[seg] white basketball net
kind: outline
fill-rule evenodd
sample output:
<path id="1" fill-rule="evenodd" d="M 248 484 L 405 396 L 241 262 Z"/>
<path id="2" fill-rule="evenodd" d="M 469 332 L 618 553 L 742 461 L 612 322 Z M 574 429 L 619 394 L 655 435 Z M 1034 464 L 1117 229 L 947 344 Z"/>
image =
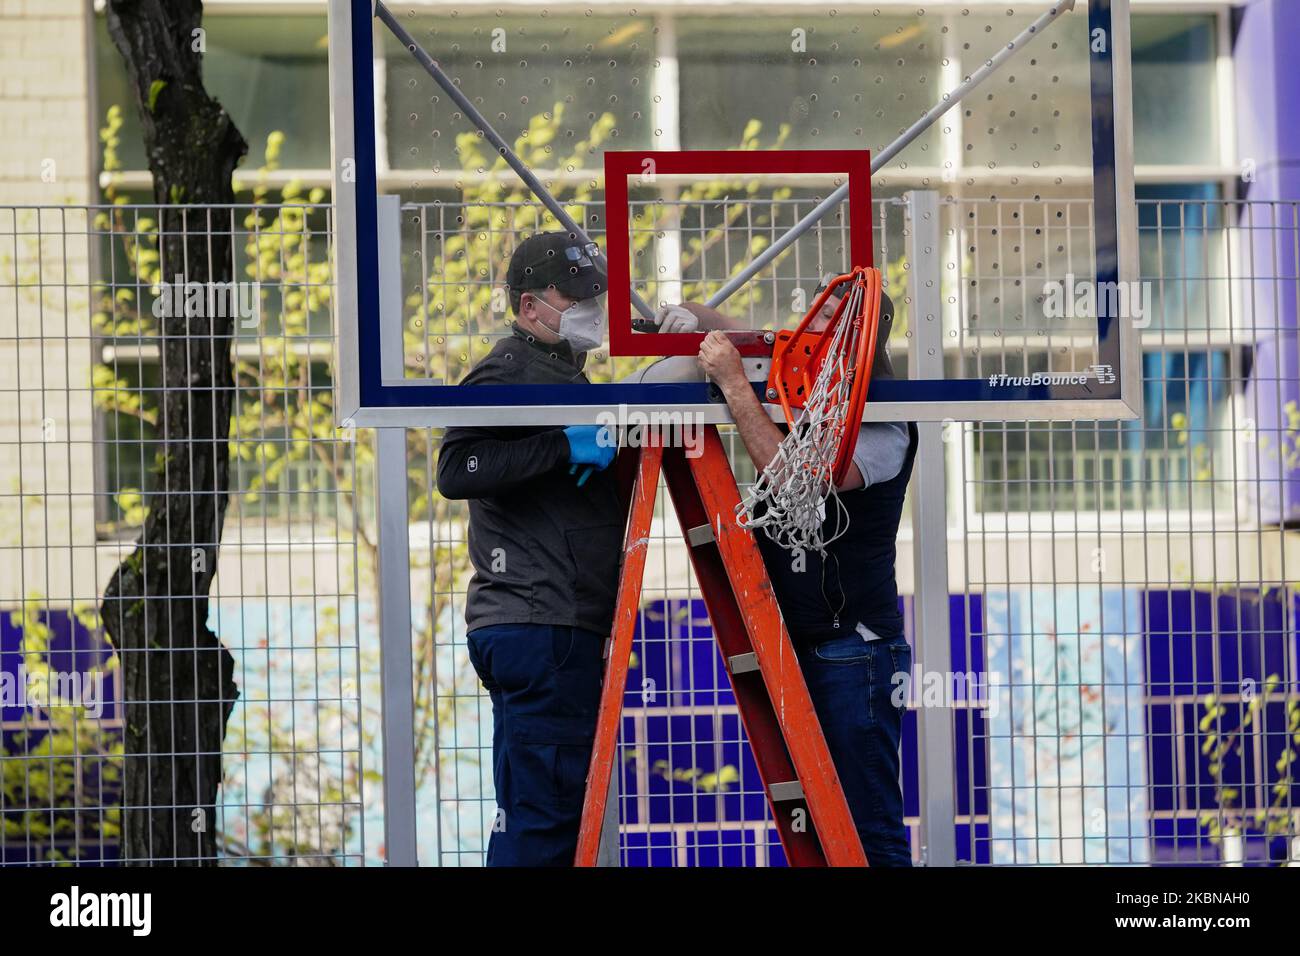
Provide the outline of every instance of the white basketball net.
<path id="1" fill-rule="evenodd" d="M 761 529 L 770 539 L 787 550 L 814 551 L 824 555 L 827 546 L 848 530 L 848 515 L 833 486 L 832 473 L 846 428 L 854 428 L 854 436 L 861 423 L 846 423 L 854 371 L 849 360 L 857 351 L 859 337 L 866 332 L 864 324 L 848 319 L 860 313 L 866 288 L 855 282 L 846 296 L 844 319 L 835 325 L 831 342 L 806 402 L 770 464 L 765 468 L 737 508 L 737 521 L 754 530 Z M 839 519 L 826 534 L 827 498 L 832 499 Z"/>

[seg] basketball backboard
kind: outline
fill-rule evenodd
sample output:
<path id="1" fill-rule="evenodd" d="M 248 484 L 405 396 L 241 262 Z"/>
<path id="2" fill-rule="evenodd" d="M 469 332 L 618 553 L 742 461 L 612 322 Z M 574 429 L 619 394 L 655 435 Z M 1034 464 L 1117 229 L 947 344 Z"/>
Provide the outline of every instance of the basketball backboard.
<path id="1" fill-rule="evenodd" d="M 821 279 L 864 263 L 880 267 L 898 311 L 890 346 L 900 378 L 872 383 L 866 418 L 925 421 L 1132 418 L 1138 406 L 1137 328 L 1150 318 L 1139 312 L 1127 0 L 911 5 L 885 0 L 811 7 L 710 5 L 494 4 L 329 0 L 339 354 L 338 418 L 356 425 L 541 424 L 592 422 L 607 409 L 687 411 L 719 423 L 728 413 L 703 381 L 627 384 L 626 374 L 658 356 L 691 354 L 701 334 L 660 335 L 645 319 L 658 305 L 684 300 L 710 302 L 752 331 L 794 327 Z M 590 384 L 462 387 L 457 383 L 511 326 L 504 274 L 512 245 L 532 232 L 571 228 L 584 232 L 608 255 L 610 342 L 587 358 Z M 773 258 L 749 275 L 746 266 L 766 254 Z"/>

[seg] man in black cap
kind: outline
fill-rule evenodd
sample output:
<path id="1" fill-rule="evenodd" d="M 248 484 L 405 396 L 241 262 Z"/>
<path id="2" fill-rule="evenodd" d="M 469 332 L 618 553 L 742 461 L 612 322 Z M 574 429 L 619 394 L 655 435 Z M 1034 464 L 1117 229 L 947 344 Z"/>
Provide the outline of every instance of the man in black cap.
<path id="1" fill-rule="evenodd" d="M 487 865 L 571 865 L 574 857 L 601 686 L 604 642 L 611 632 L 625 519 L 613 476 L 605 470 L 616 454 L 616 438 L 598 425 L 535 427 L 505 426 L 448 428 L 440 448 L 437 478 L 442 497 L 469 500 L 469 556 L 474 569 L 465 606 L 470 659 L 491 697 L 493 708 L 493 772 L 498 810 L 487 853 Z M 526 238 L 513 252 L 506 279 L 514 320 L 511 330 L 463 380 L 463 385 L 590 384 L 583 370 L 587 352 L 605 340 L 605 279 L 597 247 L 565 232 L 546 232 Z M 703 320 L 692 310 L 664 306 L 654 320 L 659 332 L 684 332 L 736 325 L 713 312 Z"/>
<path id="2" fill-rule="evenodd" d="M 911 855 L 903 819 L 899 748 L 911 656 L 899 609 L 895 575 L 896 539 L 917 442 L 915 423 L 871 422 L 862 424 L 847 477 L 837 489 L 839 508 L 828 504 L 823 531 L 827 554 L 788 552 L 761 532 L 756 535 L 772 584 L 865 851 L 871 866 L 911 866 Z M 723 393 L 749 456 L 760 473 L 772 460 L 785 433 L 767 414 L 742 370 L 741 357 L 725 336 L 712 332 L 702 343 L 698 363 Z M 895 377 L 886 348 L 893 319 L 893 303 L 882 293 L 873 380 Z M 823 332 L 839 304 L 839 297 L 830 296 L 809 330 Z"/>
<path id="3" fill-rule="evenodd" d="M 498 809 L 488 846 L 487 865 L 573 865 L 601 686 L 603 645 L 612 628 L 624 516 L 613 475 L 607 469 L 616 452 L 613 437 L 597 426 L 537 427 L 504 426 L 448 428 L 442 442 L 436 480 L 444 498 L 469 500 L 468 549 L 473 569 L 465 610 L 470 660 L 491 697 L 493 712 L 493 773 Z M 514 320 L 511 330 L 463 380 L 462 385 L 586 384 L 585 354 L 604 339 L 606 277 L 594 246 L 560 231 L 530 236 L 514 250 L 506 277 Z"/>

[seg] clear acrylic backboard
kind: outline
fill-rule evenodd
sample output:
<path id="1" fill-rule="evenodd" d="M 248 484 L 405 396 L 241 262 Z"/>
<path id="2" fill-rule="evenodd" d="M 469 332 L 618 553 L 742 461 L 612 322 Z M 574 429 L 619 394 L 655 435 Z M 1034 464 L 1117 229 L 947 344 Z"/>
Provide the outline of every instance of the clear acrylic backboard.
<path id="1" fill-rule="evenodd" d="M 916 5 L 890 2 L 744 6 L 657 4 L 474 4 L 329 0 L 340 419 L 357 425 L 542 424 L 592 422 L 606 409 L 685 410 L 726 422 L 727 410 L 705 381 L 627 382 L 662 355 L 691 355 L 701 333 L 658 334 L 651 317 L 658 306 L 684 301 L 710 303 L 734 319 L 748 354 L 762 352 L 761 332 L 796 326 L 821 280 L 863 263 L 880 267 L 897 311 L 890 347 L 899 378 L 870 386 L 867 419 L 962 420 L 1132 418 L 1140 399 L 1136 331 L 1144 322 L 1137 270 L 1127 0 Z M 588 384 L 463 387 L 459 381 L 511 327 L 505 276 L 511 250 L 527 234 L 576 229 L 608 256 L 610 343 L 587 356 Z"/>

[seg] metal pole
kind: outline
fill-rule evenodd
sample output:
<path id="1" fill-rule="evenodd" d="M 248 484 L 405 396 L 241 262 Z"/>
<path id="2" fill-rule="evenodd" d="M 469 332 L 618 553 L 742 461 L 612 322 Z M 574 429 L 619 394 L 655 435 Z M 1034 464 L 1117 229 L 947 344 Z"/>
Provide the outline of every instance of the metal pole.
<path id="1" fill-rule="evenodd" d="M 585 243 L 591 242 L 586 233 L 570 216 L 465 95 L 435 61 L 401 25 L 381 1 L 376 4 L 376 15 L 408 50 L 489 141 L 534 194 L 566 229 Z M 654 319 L 654 310 L 633 290 L 631 294 L 632 303 L 645 319 Z M 598 263 L 607 270 L 607 260 L 600 254 Z"/>
<path id="2" fill-rule="evenodd" d="M 406 474 L 406 434 L 404 428 L 376 428 L 376 465 L 379 553 L 377 573 L 380 603 L 380 623 L 385 858 L 387 866 L 417 866 L 416 841 L 416 800 L 413 691 Z"/>
<path id="3" fill-rule="evenodd" d="M 959 102 L 1060 16 L 1074 8 L 1076 0 L 1061 0 L 980 67 L 887 147 L 872 157 L 871 170 L 873 175 L 886 165 L 940 117 Z M 849 187 L 846 181 L 787 232 L 766 249 L 708 300 L 707 304 L 715 309 L 848 196 Z"/>
<path id="4" fill-rule="evenodd" d="M 401 202 L 398 196 L 382 195 L 377 197 L 376 212 L 381 275 L 380 290 L 380 344 L 381 376 L 384 381 L 400 381 L 405 377 L 404 360 L 404 340 L 402 332 L 402 306 L 403 298 L 400 275 L 401 249 Z"/>
<path id="5" fill-rule="evenodd" d="M 914 674 L 951 674 L 947 517 L 942 422 L 918 422 L 919 441 L 913 465 L 912 526 L 914 577 Z M 939 198 L 935 191 L 906 193 L 909 215 L 908 245 L 912 378 L 942 379 L 943 356 Z M 953 710 L 945 706 L 918 705 L 921 862 L 928 866 L 954 866 L 956 860 Z"/>
<path id="6" fill-rule="evenodd" d="M 409 561 L 409 522 L 406 477 L 406 432 L 404 428 L 376 428 L 376 456 L 379 612 L 383 758 L 384 828 L 386 866 L 417 866 L 417 843 L 411 607 Z M 400 328 L 400 230 L 395 198 L 380 204 L 379 228 L 381 307 L 399 309 L 399 315 L 381 317 L 394 320 L 391 327 Z"/>

